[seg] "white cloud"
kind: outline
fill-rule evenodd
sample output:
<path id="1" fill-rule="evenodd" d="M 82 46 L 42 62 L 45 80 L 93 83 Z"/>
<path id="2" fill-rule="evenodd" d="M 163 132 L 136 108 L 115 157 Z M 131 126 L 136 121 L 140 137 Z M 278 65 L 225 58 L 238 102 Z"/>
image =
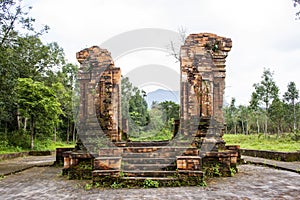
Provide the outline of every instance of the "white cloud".
<path id="1" fill-rule="evenodd" d="M 33 6 L 32 14 L 40 24 L 48 24 L 51 28 L 50 33 L 44 36 L 46 42 L 56 41 L 64 48 L 69 61 L 76 63 L 75 53 L 83 48 L 100 44 L 112 37 L 123 32 L 141 28 L 162 28 L 177 31 L 178 27 L 182 26 L 187 28 L 189 33 L 212 32 L 222 36 L 230 37 L 233 41 L 233 47 L 227 59 L 226 97 L 229 102 L 231 97 L 236 97 L 238 103 L 247 104 L 253 89 L 253 83 L 259 82 L 264 67 L 269 68 L 275 72 L 274 77 L 283 94 L 289 81 L 295 81 L 299 89 L 300 83 L 297 78 L 300 73 L 299 65 L 300 61 L 300 42 L 299 38 L 300 30 L 300 21 L 295 20 L 295 10 L 291 1 L 285 0 L 254 0 L 250 1 L 234 0 L 216 0 L 212 1 L 206 0 L 125 0 L 89 0 L 85 1 L 69 0 L 38 0 L 26 1 Z M 135 65 L 142 62 L 150 63 L 149 58 L 155 58 L 155 56 L 136 55 L 137 61 L 133 61 L 134 55 L 128 55 L 128 59 L 123 59 L 120 65 Z M 161 63 L 172 62 L 170 58 L 167 62 L 160 56 Z"/>

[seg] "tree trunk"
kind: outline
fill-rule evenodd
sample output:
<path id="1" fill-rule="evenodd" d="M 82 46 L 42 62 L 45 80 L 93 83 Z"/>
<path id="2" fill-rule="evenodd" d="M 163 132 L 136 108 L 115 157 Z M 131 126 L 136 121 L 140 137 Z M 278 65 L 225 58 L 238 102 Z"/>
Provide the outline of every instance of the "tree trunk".
<path id="1" fill-rule="evenodd" d="M 76 130 L 75 123 L 73 123 L 73 142 L 74 144 L 76 140 L 76 136 L 75 132 Z"/>
<path id="2" fill-rule="evenodd" d="M 268 125 L 267 114 L 265 117 L 265 127 L 264 134 L 266 137 L 268 130 Z"/>
<path id="3" fill-rule="evenodd" d="M 295 105 L 293 101 L 293 109 L 294 121 L 294 125 L 293 123 L 294 127 L 293 125 L 294 129 L 294 133 L 296 130 L 296 114 Z"/>
<path id="4" fill-rule="evenodd" d="M 18 130 L 22 129 L 21 128 L 21 122 L 19 109 L 17 107 L 17 122 Z"/>
<path id="5" fill-rule="evenodd" d="M 69 129 L 70 123 L 68 118 L 67 134 L 67 138 L 66 143 L 69 144 L 69 138 L 70 132 L 69 134 Z"/>
<path id="6" fill-rule="evenodd" d="M 236 135 L 237 133 L 237 126 L 235 122 L 234 127 L 234 131 Z"/>
<path id="7" fill-rule="evenodd" d="M 56 130 L 56 126 L 54 126 L 54 139 L 53 140 L 56 144 L 56 135 L 57 137 Z"/>
<path id="8" fill-rule="evenodd" d="M 257 117 L 256 121 L 257 127 L 257 134 L 259 134 L 260 130 L 259 121 Z"/>
<path id="9" fill-rule="evenodd" d="M 24 125 L 23 130 L 26 131 L 27 126 L 27 122 L 28 118 L 25 117 L 24 120 Z"/>
<path id="10" fill-rule="evenodd" d="M 34 148 L 34 118 L 35 117 L 31 116 L 30 125 L 31 139 L 31 150 L 35 149 Z"/>
<path id="11" fill-rule="evenodd" d="M 244 127 L 244 122 L 245 121 L 241 120 L 242 124 L 242 130 L 243 134 L 245 134 Z"/>

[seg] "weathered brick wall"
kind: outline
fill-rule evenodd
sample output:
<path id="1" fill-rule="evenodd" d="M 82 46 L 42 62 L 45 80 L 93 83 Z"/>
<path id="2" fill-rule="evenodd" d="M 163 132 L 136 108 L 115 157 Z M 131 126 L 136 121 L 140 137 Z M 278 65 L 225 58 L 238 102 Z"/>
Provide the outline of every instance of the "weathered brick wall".
<path id="1" fill-rule="evenodd" d="M 209 142 L 217 144 L 215 148 L 224 147 L 224 142 L 222 138 L 224 126 L 224 122 L 222 110 L 225 85 L 225 59 L 232 45 L 231 39 L 208 33 L 202 33 L 198 34 L 192 34 L 188 36 L 184 44 L 181 48 L 181 89 L 181 108 L 180 113 L 181 133 L 184 135 L 195 135 L 198 139 L 195 144 L 200 147 L 208 138 Z"/>
<path id="2" fill-rule="evenodd" d="M 79 116 L 81 131 L 94 129 L 95 130 L 101 128 L 111 141 L 121 141 L 121 129 L 122 125 L 121 114 L 121 105 L 120 92 L 121 72 L 120 68 L 116 68 L 110 54 L 106 49 L 102 49 L 96 46 L 84 49 L 76 54 L 77 59 L 80 64 L 78 75 L 78 79 L 80 84 L 80 116 Z"/>

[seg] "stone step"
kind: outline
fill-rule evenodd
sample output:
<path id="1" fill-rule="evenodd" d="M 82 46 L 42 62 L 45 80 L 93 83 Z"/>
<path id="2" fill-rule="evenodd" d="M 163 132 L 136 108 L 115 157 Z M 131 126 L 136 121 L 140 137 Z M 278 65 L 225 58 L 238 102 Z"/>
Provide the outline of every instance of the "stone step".
<path id="1" fill-rule="evenodd" d="M 160 171 L 144 170 L 145 171 L 139 170 L 141 171 L 133 170 L 125 170 L 123 171 L 124 177 L 175 177 L 177 176 L 177 172 L 176 170 L 168 171 Z"/>
<path id="2" fill-rule="evenodd" d="M 182 147 L 174 146 L 176 147 L 164 146 L 154 146 L 150 147 L 124 147 L 123 149 L 123 153 L 142 153 L 157 152 L 161 153 L 166 152 L 178 152 L 184 154 L 191 154 L 195 155 L 199 153 L 199 151 L 197 148 L 189 147 Z"/>
<path id="3" fill-rule="evenodd" d="M 165 171 L 176 170 L 176 165 L 174 164 L 126 164 L 122 166 L 122 169 L 126 171 L 126 170 L 130 170 L 130 171 L 134 170 L 141 171 L 149 170 L 154 171 Z"/>
<path id="4" fill-rule="evenodd" d="M 149 159 L 143 158 L 123 158 L 122 161 L 123 163 L 130 164 L 171 164 L 176 162 L 176 159 L 174 158 L 147 158 Z"/>
<path id="5" fill-rule="evenodd" d="M 94 169 L 97 170 L 120 170 L 121 166 L 121 162 L 122 158 L 120 157 L 98 157 L 94 159 Z"/>
<path id="6" fill-rule="evenodd" d="M 176 156 L 182 155 L 180 153 L 176 152 L 151 152 L 149 153 L 123 153 L 122 156 L 124 158 L 141 158 L 148 159 L 159 158 L 164 159 L 164 158 L 168 159 L 166 158 L 176 159 Z"/>
<path id="7" fill-rule="evenodd" d="M 200 170 L 177 170 L 177 172 L 179 175 L 180 178 L 180 175 L 183 175 L 191 177 L 193 176 L 197 176 L 202 177 L 204 176 L 204 172 Z"/>
<path id="8" fill-rule="evenodd" d="M 175 181 L 179 179 L 176 177 L 121 177 L 121 179 L 126 180 L 146 180 L 161 181 Z"/>
<path id="9" fill-rule="evenodd" d="M 92 177 L 99 177 L 103 176 L 102 177 L 106 176 L 119 177 L 120 175 L 120 170 L 93 170 L 92 173 Z"/>

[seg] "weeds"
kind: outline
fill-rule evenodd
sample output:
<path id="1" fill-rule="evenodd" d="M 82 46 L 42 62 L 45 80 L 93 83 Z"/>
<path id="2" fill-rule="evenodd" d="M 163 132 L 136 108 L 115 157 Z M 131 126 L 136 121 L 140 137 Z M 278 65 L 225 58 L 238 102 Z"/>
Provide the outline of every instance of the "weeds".
<path id="1" fill-rule="evenodd" d="M 156 181 L 149 179 L 145 179 L 143 183 L 143 187 L 146 188 L 158 188 L 159 187 L 159 183 L 160 182 Z"/>
<path id="2" fill-rule="evenodd" d="M 0 175 L 0 180 L 4 179 L 6 177 L 4 175 Z"/>
<path id="3" fill-rule="evenodd" d="M 113 189 L 123 188 L 121 187 L 123 186 L 119 183 L 115 182 L 109 186 Z"/>
<path id="4" fill-rule="evenodd" d="M 216 164 L 209 167 L 206 167 L 205 172 L 206 176 L 211 177 L 218 177 L 222 176 L 222 173 L 220 171 L 220 165 L 218 164 Z"/>
<path id="5" fill-rule="evenodd" d="M 93 186 L 93 184 L 91 183 L 89 183 L 85 185 L 84 188 L 86 190 L 91 190 Z"/>
<path id="6" fill-rule="evenodd" d="M 235 168 L 231 167 L 230 168 L 230 176 L 234 176 L 237 172 L 237 170 Z"/>

